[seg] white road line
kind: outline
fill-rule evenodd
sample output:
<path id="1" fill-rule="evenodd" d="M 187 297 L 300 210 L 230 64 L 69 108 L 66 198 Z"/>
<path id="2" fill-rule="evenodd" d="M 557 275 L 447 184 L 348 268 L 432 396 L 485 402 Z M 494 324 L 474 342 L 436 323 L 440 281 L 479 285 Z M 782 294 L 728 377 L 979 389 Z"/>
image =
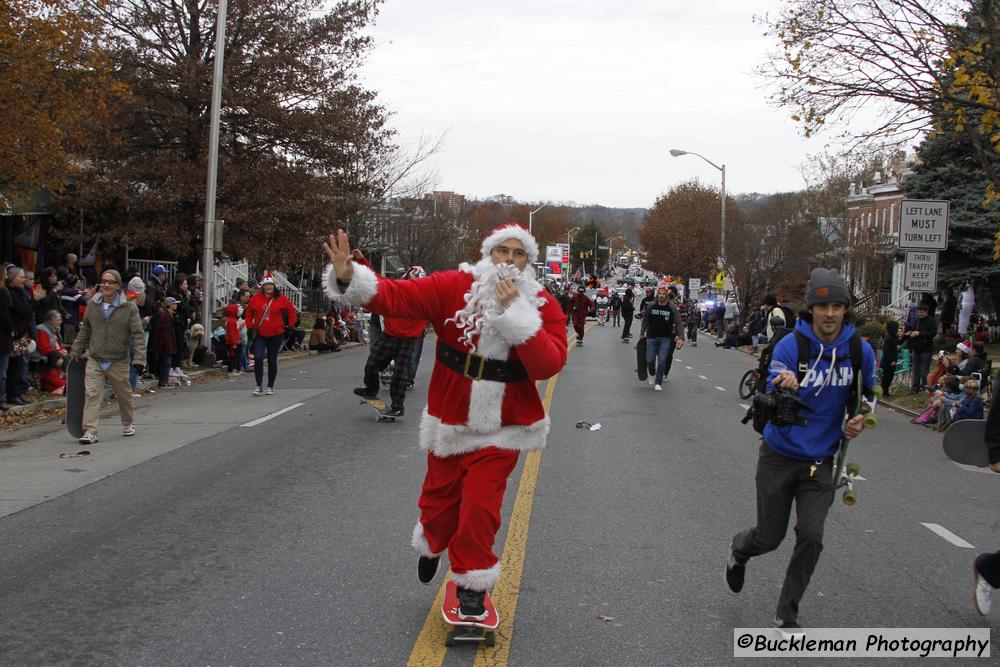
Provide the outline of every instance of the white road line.
<path id="1" fill-rule="evenodd" d="M 724 391 L 723 392 L 727 391 L 726 389 L 720 386 L 716 386 L 715 388 L 720 391 Z"/>
<path id="2" fill-rule="evenodd" d="M 922 523 L 922 525 L 954 545 L 961 548 L 975 548 L 974 546 L 938 524 L 930 523 Z"/>
<path id="3" fill-rule="evenodd" d="M 746 410 L 747 410 L 751 407 L 749 405 L 740 403 L 741 404 L 738 404 L 740 407 Z"/>
<path id="4" fill-rule="evenodd" d="M 682 362 L 682 359 L 676 358 L 675 356 L 674 360 L 678 362 Z"/>
<path id="5" fill-rule="evenodd" d="M 698 376 L 698 377 L 703 380 L 707 380 L 708 379 L 707 376 L 701 375 Z"/>
<path id="6" fill-rule="evenodd" d="M 260 418 L 251 421 L 240 425 L 240 427 L 251 427 L 256 426 L 267 421 L 304 405 L 304 403 L 297 403 L 277 411 Z"/>
<path id="7" fill-rule="evenodd" d="M 688 370 L 693 370 L 693 367 L 687 366 L 684 367 Z"/>

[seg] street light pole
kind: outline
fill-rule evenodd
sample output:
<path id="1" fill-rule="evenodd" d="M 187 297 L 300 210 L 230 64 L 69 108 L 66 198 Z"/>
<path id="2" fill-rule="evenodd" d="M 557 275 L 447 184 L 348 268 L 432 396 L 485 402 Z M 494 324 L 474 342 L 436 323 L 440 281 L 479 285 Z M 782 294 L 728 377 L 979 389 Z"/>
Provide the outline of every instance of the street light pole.
<path id="1" fill-rule="evenodd" d="M 216 206 L 216 195 L 220 114 L 227 7 L 227 0 L 219 0 L 216 28 L 215 57 L 211 107 L 207 186 L 204 228 L 204 245 L 203 268 L 204 272 L 202 314 L 202 323 L 208 333 L 212 328 L 211 315 L 213 310 L 214 290 L 214 230 Z"/>
<path id="2" fill-rule="evenodd" d="M 724 163 L 720 166 L 703 156 L 697 153 L 676 149 L 670 149 L 670 154 L 675 157 L 686 155 L 694 155 L 700 158 L 721 172 L 721 232 L 720 255 L 720 268 L 725 268 L 725 259 L 726 255 L 725 248 L 726 226 L 726 169 Z"/>
<path id="3" fill-rule="evenodd" d="M 532 232 L 532 224 L 533 214 L 537 213 L 547 206 L 549 204 L 544 204 L 533 211 L 529 212 L 529 234 L 533 233 Z"/>

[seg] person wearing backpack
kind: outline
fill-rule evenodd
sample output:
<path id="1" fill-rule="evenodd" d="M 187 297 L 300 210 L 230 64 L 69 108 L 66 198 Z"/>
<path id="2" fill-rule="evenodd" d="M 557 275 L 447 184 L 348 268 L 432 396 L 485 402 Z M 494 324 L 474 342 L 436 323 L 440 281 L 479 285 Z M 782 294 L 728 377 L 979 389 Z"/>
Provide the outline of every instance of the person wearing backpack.
<path id="1" fill-rule="evenodd" d="M 806 590 L 822 550 L 824 524 L 835 493 L 834 460 L 842 439 L 853 439 L 863 431 L 863 417 L 859 415 L 844 421 L 854 391 L 856 373 L 861 373 L 865 390 L 875 387 L 875 355 L 870 345 L 856 334 L 846 282 L 836 270 L 817 268 L 811 272 L 806 291 L 806 306 L 792 334 L 784 336 L 775 347 L 768 375 L 767 392 L 779 389 L 794 393 L 807 407 L 805 424 L 779 425 L 770 422 L 763 426 L 756 476 L 757 525 L 735 535 L 730 544 L 724 579 L 731 594 L 736 595 L 743 589 L 747 561 L 774 550 L 784 540 L 793 502 L 796 506 L 795 546 L 778 600 L 774 622 L 780 628 L 798 628 L 799 603 Z"/>

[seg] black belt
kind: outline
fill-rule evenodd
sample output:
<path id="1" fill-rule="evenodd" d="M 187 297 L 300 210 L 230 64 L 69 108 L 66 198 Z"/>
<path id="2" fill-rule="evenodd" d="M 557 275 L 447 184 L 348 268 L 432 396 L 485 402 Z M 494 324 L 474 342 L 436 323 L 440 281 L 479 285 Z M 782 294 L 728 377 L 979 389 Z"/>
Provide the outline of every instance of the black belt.
<path id="1" fill-rule="evenodd" d="M 515 361 L 497 360 L 487 359 L 480 355 L 472 352 L 462 352 L 440 342 L 437 346 L 436 358 L 447 367 L 467 378 L 474 380 L 488 380 L 498 382 L 511 383 L 529 379 L 527 372 L 522 363 Z"/>

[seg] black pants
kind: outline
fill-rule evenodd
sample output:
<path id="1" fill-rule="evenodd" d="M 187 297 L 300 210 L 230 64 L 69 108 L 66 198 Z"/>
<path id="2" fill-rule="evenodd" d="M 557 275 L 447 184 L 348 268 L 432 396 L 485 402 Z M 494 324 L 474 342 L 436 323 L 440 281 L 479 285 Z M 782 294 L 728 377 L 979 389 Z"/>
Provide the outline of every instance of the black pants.
<path id="1" fill-rule="evenodd" d="M 689 342 L 693 343 L 697 343 L 698 321 L 694 321 L 687 324 L 687 337 Z"/>
<path id="2" fill-rule="evenodd" d="M 881 386 L 883 391 L 883 395 L 887 398 L 890 394 L 890 388 L 893 381 L 895 370 L 895 366 L 887 366 L 883 365 L 881 368 L 882 372 Z"/>
<path id="3" fill-rule="evenodd" d="M 623 311 L 622 314 L 623 327 L 622 338 L 630 338 L 630 330 L 633 319 L 633 312 Z"/>
<path id="4" fill-rule="evenodd" d="M 675 338 L 671 338 L 669 347 L 664 364 L 663 378 L 666 378 L 669 374 L 672 364 L 674 353 L 676 349 L 677 343 Z"/>
<path id="5" fill-rule="evenodd" d="M 930 372 L 933 351 L 919 352 L 911 352 L 911 387 L 914 393 L 922 390 L 926 387 L 927 377 Z"/>
<path id="6" fill-rule="evenodd" d="M 389 366 L 390 361 L 396 362 L 390 384 L 391 409 L 395 410 L 404 408 L 406 388 L 409 379 L 414 347 L 417 339 L 413 338 L 398 338 L 383 332 L 380 336 L 371 343 L 369 356 L 364 369 L 364 384 L 369 394 L 377 394 L 380 384 L 379 373 Z"/>
<path id="7" fill-rule="evenodd" d="M 757 499 L 757 525 L 736 535 L 733 539 L 733 554 L 738 563 L 744 563 L 752 557 L 773 551 L 780 545 L 786 533 L 793 500 L 796 506 L 795 545 L 785 576 L 776 611 L 776 617 L 786 622 L 797 621 L 799 603 L 808 585 L 821 553 L 825 520 L 834 497 L 833 462 L 830 458 L 818 465 L 810 477 L 810 467 L 815 463 L 787 458 L 776 453 L 763 442 L 760 447 L 756 477 Z"/>
<path id="8" fill-rule="evenodd" d="M 265 356 L 267 360 L 268 374 L 268 380 L 267 387 L 273 388 L 277 374 L 277 359 L 284 340 L 284 333 L 269 337 L 264 337 L 259 335 L 255 338 L 253 346 L 255 379 L 258 387 L 262 387 L 263 375 L 263 367 Z"/>
<path id="9" fill-rule="evenodd" d="M 1000 551 L 993 553 L 982 553 L 975 560 L 976 568 L 982 577 L 994 588 L 1000 588 Z"/>

